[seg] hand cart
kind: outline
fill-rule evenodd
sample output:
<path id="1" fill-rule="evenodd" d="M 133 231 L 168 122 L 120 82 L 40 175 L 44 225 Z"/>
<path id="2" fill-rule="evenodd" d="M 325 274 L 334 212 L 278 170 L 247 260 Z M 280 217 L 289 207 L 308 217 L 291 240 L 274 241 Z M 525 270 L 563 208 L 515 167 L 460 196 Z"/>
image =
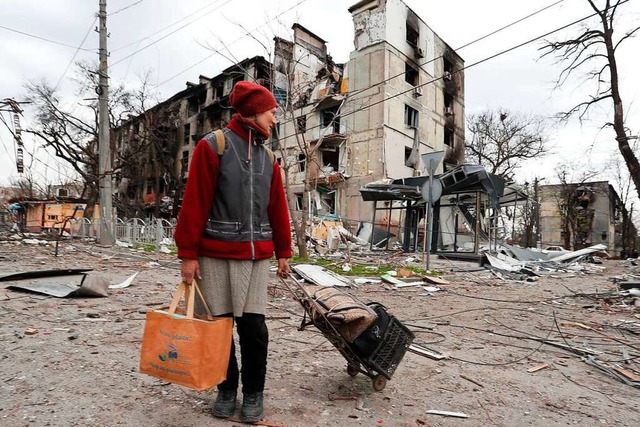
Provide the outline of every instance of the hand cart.
<path id="1" fill-rule="evenodd" d="M 305 316 L 299 329 L 302 330 L 312 323 L 334 347 L 340 352 L 347 362 L 346 373 L 354 378 L 359 372 L 371 378 L 374 390 L 379 391 L 383 390 L 395 371 L 416 336 L 396 318 L 386 312 L 385 306 L 375 303 L 367 304 L 371 307 L 375 307 L 379 317 L 385 317 L 383 322 L 376 321 L 367 332 L 370 333 L 372 329 L 375 335 L 380 338 L 372 348 L 372 351 L 364 351 L 353 343 L 346 340 L 322 310 L 319 302 L 310 295 L 302 284 L 292 278 L 288 279 L 296 285 L 290 285 L 287 280 L 281 278 L 281 280 L 305 310 Z M 310 320 L 306 321 L 307 315 Z"/>

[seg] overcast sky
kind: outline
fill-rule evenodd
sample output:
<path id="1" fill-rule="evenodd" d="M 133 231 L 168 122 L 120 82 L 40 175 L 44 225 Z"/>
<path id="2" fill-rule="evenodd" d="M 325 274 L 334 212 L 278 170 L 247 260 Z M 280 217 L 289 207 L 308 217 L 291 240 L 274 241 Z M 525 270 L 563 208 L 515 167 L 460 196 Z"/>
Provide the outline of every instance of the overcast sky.
<path id="1" fill-rule="evenodd" d="M 113 85 L 121 82 L 134 87 L 145 72 L 150 72 L 161 101 L 184 88 L 186 81 L 197 81 L 199 75 L 215 76 L 234 61 L 266 53 L 260 43 L 244 34 L 247 30 L 269 45 L 274 35 L 291 40 L 291 25 L 297 22 L 328 42 L 329 52 L 337 63 L 346 62 L 353 47 L 353 23 L 348 9 L 357 0 L 182 0 L 109 0 L 107 4 L 111 79 Z M 554 80 L 561 68 L 548 59 L 539 59 L 540 42 L 521 47 L 477 65 L 473 64 L 593 13 L 586 0 L 537 0 L 521 1 L 497 0 L 404 0 L 442 39 L 454 49 L 551 5 L 548 9 L 486 39 L 458 51 L 466 63 L 465 103 L 467 114 L 490 108 L 499 108 L 551 117 L 586 97 L 592 85 L 574 82 L 560 89 L 554 89 Z M 45 78 L 58 88 L 62 96 L 74 100 L 71 60 L 97 60 L 98 35 L 94 30 L 99 0 L 0 0 L 0 98 L 24 99 L 24 82 Z M 556 154 L 533 163 L 520 174 L 518 181 L 532 180 L 536 176 L 552 181 L 554 166 L 561 161 L 574 161 L 602 168 L 616 150 L 613 131 L 599 129 L 611 114 L 611 107 L 607 105 L 593 112 L 589 122 L 557 125 L 550 135 Z M 640 129 L 640 81 L 638 74 L 640 43 L 637 38 L 626 41 L 618 56 L 622 95 L 627 115 L 627 125 L 636 136 Z M 33 167 L 37 178 L 54 183 L 69 170 L 25 135 L 25 164 Z M 17 177 L 14 143 L 10 134 L 0 122 L 0 185 L 8 185 L 10 177 Z M 640 0 L 630 0 L 623 7 L 616 35 L 640 22 Z M 580 26 L 573 26 L 569 30 L 547 37 L 553 39 L 579 32 Z M 21 127 L 30 127 L 30 115 L 27 106 Z M 222 49 L 223 54 L 216 53 L 206 46 Z"/>

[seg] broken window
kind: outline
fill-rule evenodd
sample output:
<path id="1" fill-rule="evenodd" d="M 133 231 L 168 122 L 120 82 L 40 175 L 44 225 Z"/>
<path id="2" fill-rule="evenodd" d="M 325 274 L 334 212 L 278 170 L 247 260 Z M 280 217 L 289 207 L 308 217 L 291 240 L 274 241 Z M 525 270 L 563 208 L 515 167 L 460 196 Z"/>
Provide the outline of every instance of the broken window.
<path id="1" fill-rule="evenodd" d="M 302 115 L 296 118 L 297 133 L 305 133 L 306 131 L 306 115 Z"/>
<path id="2" fill-rule="evenodd" d="M 418 123 L 418 111 L 410 106 L 405 104 L 405 111 L 404 120 L 405 124 L 413 128 L 417 127 Z"/>
<path id="3" fill-rule="evenodd" d="M 444 141 L 443 141 L 445 146 L 452 147 L 454 146 L 454 132 L 446 126 L 444 129 Z"/>
<path id="4" fill-rule="evenodd" d="M 271 149 L 275 151 L 279 149 L 280 147 L 279 141 L 280 127 L 280 123 L 277 123 L 271 130 Z"/>
<path id="5" fill-rule="evenodd" d="M 186 151 L 183 151 L 182 159 L 182 163 L 181 174 L 184 178 L 188 170 L 189 162 L 189 150 L 184 150 Z"/>
<path id="6" fill-rule="evenodd" d="M 446 81 L 450 81 L 452 80 L 453 70 L 453 66 L 452 62 L 448 60 L 449 59 L 443 57 L 443 79 L 446 83 Z"/>
<path id="7" fill-rule="evenodd" d="M 418 29 L 413 27 L 408 21 L 406 24 L 406 41 L 412 46 L 417 48 L 419 35 Z"/>
<path id="8" fill-rule="evenodd" d="M 404 151 L 404 158 L 405 164 L 408 162 L 413 150 L 412 151 L 412 147 L 409 147 L 405 146 Z"/>
<path id="9" fill-rule="evenodd" d="M 187 116 L 189 117 L 194 115 L 198 113 L 199 111 L 199 107 L 198 98 L 194 96 L 194 97 L 189 98 L 187 102 Z"/>
<path id="10" fill-rule="evenodd" d="M 304 207 L 303 201 L 304 201 L 303 197 L 303 193 L 295 193 L 294 196 L 295 196 L 296 206 L 296 210 L 299 212 L 303 210 L 303 205 Z"/>
<path id="11" fill-rule="evenodd" d="M 244 80 L 244 73 L 239 73 L 235 75 L 232 80 L 232 88 L 237 83 Z"/>
<path id="12" fill-rule="evenodd" d="M 321 154 L 323 170 L 324 168 L 331 169 L 327 171 L 337 171 L 339 163 L 339 147 L 325 147 L 321 149 Z"/>
<path id="13" fill-rule="evenodd" d="M 417 86 L 419 83 L 419 73 L 418 69 L 414 67 L 409 63 L 407 62 L 405 65 L 405 81 L 413 86 Z"/>
<path id="14" fill-rule="evenodd" d="M 191 132 L 190 127 L 190 123 L 184 125 L 183 143 L 184 145 L 188 145 L 190 142 L 190 136 Z"/>
<path id="15" fill-rule="evenodd" d="M 219 85 L 215 87 L 214 92 L 215 90 L 214 99 L 219 99 L 223 97 L 224 90 L 224 86 L 223 85 Z"/>
<path id="16" fill-rule="evenodd" d="M 321 127 L 324 128 L 331 126 L 333 133 L 340 133 L 340 124 L 338 112 L 338 106 L 325 109 L 321 111 Z"/>
<path id="17" fill-rule="evenodd" d="M 323 186 L 319 186 L 316 188 L 320 195 L 320 207 L 316 206 L 317 210 L 314 214 L 322 213 L 335 214 L 336 208 L 335 194 L 335 190 L 329 190 Z"/>
<path id="18" fill-rule="evenodd" d="M 444 98 L 444 112 L 445 116 L 449 116 L 453 115 L 453 98 L 454 97 L 449 94 L 445 93 Z"/>
<path id="19" fill-rule="evenodd" d="M 218 128 L 222 128 L 222 110 L 217 110 L 213 111 L 210 111 L 206 114 L 208 114 L 209 121 L 211 125 L 214 129 Z"/>
<path id="20" fill-rule="evenodd" d="M 273 91 L 274 96 L 278 104 L 282 105 L 286 105 L 288 97 L 288 93 L 286 89 L 275 87 Z"/>
<path id="21" fill-rule="evenodd" d="M 299 153 L 298 156 L 299 171 L 302 172 L 304 172 L 306 168 L 306 155 L 303 153 Z"/>

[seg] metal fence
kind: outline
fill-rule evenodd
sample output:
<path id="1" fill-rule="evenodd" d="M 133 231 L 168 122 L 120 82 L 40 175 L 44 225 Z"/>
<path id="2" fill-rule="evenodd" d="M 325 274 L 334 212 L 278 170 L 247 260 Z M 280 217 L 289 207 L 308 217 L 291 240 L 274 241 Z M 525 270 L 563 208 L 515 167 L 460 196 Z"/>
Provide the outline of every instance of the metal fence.
<path id="1" fill-rule="evenodd" d="M 163 245 L 170 245 L 174 244 L 175 218 L 170 221 L 163 219 L 147 219 L 146 221 L 139 218 L 125 219 L 125 220 L 118 218 L 115 224 L 115 233 L 116 241 L 130 244 L 134 246 L 139 245 L 153 245 L 158 249 Z M 73 238 L 94 238 L 99 239 L 100 235 L 100 226 L 98 221 L 93 221 L 87 218 L 75 218 L 69 221 L 70 229 L 70 233 Z"/>

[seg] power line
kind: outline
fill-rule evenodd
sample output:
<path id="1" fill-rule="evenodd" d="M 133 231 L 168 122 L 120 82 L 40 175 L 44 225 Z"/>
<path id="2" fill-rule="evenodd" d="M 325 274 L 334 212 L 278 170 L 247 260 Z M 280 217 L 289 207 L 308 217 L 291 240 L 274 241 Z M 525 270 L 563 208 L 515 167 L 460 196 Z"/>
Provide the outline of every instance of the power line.
<path id="1" fill-rule="evenodd" d="M 137 54 L 150 47 L 181 30 L 194 23 L 201 19 L 207 15 L 219 9 L 227 4 L 231 2 L 231 0 L 226 0 L 223 4 L 203 14 L 197 18 L 185 24 L 170 32 L 156 40 L 138 49 L 132 53 L 112 63 L 111 66 L 112 67 Z"/>
<path id="2" fill-rule="evenodd" d="M 277 18 L 279 18 L 284 14 L 304 3 L 309 0 L 300 0 L 295 4 L 282 12 L 279 13 L 278 16 L 272 18 L 266 21 L 265 22 L 249 31 L 247 31 L 245 35 L 234 40 L 227 46 L 230 46 L 246 37 L 251 33 L 264 26 L 268 24 Z M 214 52 L 183 70 L 178 73 L 159 83 L 154 87 L 157 88 L 167 83 L 175 78 L 214 56 L 219 54 L 218 52 Z"/>
<path id="3" fill-rule="evenodd" d="M 52 92 L 55 92 L 62 80 L 65 76 L 69 68 L 73 63 L 78 53 L 84 44 L 94 25 L 97 19 L 97 14 L 94 18 L 82 40 L 71 59 L 65 68 L 63 73 L 58 80 L 54 87 Z"/>
<path id="4" fill-rule="evenodd" d="M 142 3 L 143 0 L 139 0 L 114 12 L 107 14 L 107 16 L 112 16 L 130 8 L 141 3 Z"/>
<path id="5" fill-rule="evenodd" d="M 12 163 L 16 160 L 13 160 L 16 158 L 15 147 L 14 148 L 13 158 L 12 159 L 12 155 L 8 149 L 7 149 L 5 141 L 0 137 L 0 141 L 2 142 L 4 148 L 8 155 L 8 156 Z M 11 129 L 3 116 L 1 110 L 0 112 L 0 121 L 2 121 L 5 125 L 11 132 Z"/>
<path id="6" fill-rule="evenodd" d="M 0 25 L 0 28 L 23 35 L 34 38 L 44 41 L 73 49 L 77 49 L 89 52 L 94 52 L 96 49 L 90 49 L 78 47 L 63 43 L 25 32 L 17 30 Z"/>
<path id="7" fill-rule="evenodd" d="M 460 72 L 476 66 L 507 53 L 525 46 L 560 31 L 568 28 L 597 15 L 599 13 L 595 12 L 594 13 L 545 33 L 541 35 L 491 55 L 459 69 L 451 72 L 451 74 L 459 73 Z M 443 79 L 444 75 L 439 77 L 435 77 L 429 81 L 413 87 L 407 90 L 401 91 L 396 94 L 364 106 L 364 107 L 339 115 L 340 118 L 346 117 L 392 99 L 413 91 L 418 87 L 423 87 Z M 618 6 L 631 0 L 624 0 L 617 4 Z M 322 127 L 319 125 L 306 129 L 308 130 Z M 287 138 L 294 135 L 288 135 L 283 138 Z"/>
<path id="8" fill-rule="evenodd" d="M 454 50 L 458 51 L 498 33 L 530 18 L 563 2 L 565 0 L 560 0 L 551 4 L 529 14 L 521 18 L 480 37 L 473 40 Z M 194 64 L 165 80 L 157 84 L 156 88 L 165 84 L 182 74 L 190 70 L 196 66 L 209 59 L 218 53 L 214 52 Z M 397 75 L 390 77 L 364 89 L 355 92 L 351 94 L 352 96 L 380 85 L 403 75 L 404 72 Z M 421 69 L 427 71 L 422 67 L 437 60 L 443 57 L 442 55 L 426 61 L 422 64 L 418 64 Z M 304 2 L 302 1 L 281 13 L 285 13 Z M 230 44 L 230 45 L 241 39 L 241 37 Z M 261 26 L 253 29 L 253 32 Z M 268 21 L 264 24 L 262 26 L 271 21 Z"/>
<path id="9" fill-rule="evenodd" d="M 181 18 L 149 35 L 135 41 L 131 42 L 127 44 L 111 50 L 111 53 L 118 51 L 137 44 L 179 23 L 180 22 L 185 20 L 218 2 L 222 0 L 214 0 L 203 7 Z"/>
<path id="10" fill-rule="evenodd" d="M 456 52 L 461 50 L 485 39 L 500 32 L 526 20 L 563 2 L 565 0 L 559 0 L 554 3 L 537 10 L 519 19 L 488 33 L 473 40 L 455 49 Z M 376 87 L 401 76 L 405 74 L 405 71 L 396 75 L 383 80 L 368 87 L 363 89 L 354 91 L 351 96 L 358 94 Z M 441 55 L 428 60 L 417 66 L 424 71 L 427 72 L 423 67 L 444 57 Z"/>

